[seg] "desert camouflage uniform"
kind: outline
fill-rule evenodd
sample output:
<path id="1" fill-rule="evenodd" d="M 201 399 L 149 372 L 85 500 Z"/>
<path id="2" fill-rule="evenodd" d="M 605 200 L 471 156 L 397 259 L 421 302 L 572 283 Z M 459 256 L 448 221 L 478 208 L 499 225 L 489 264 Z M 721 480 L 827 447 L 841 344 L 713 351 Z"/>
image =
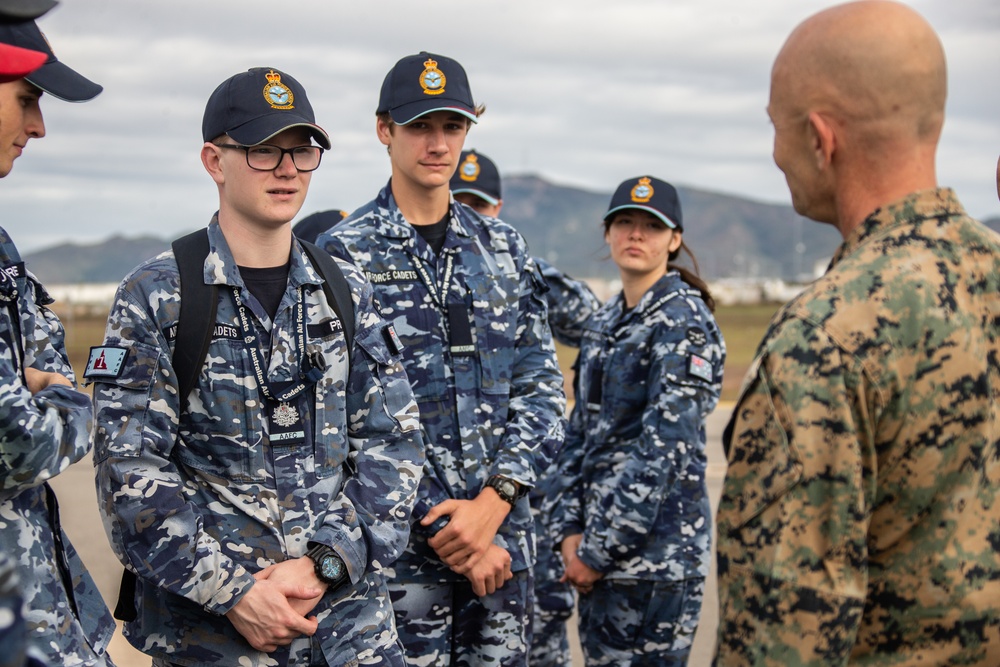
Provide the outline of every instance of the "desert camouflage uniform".
<path id="1" fill-rule="evenodd" d="M 349 359 L 339 321 L 327 302 L 320 278 L 294 241 L 286 292 L 273 322 L 246 288 L 216 220 L 208 227 L 211 250 L 205 264 L 205 281 L 220 285 L 216 331 L 187 409 L 178 417 L 180 405 L 172 361 L 173 333 L 180 309 L 177 264 L 170 251 L 140 265 L 120 285 L 109 316 L 105 345 L 128 351 L 117 377 L 95 377 L 90 363 L 85 376 L 95 379 L 95 461 L 101 510 L 116 556 L 139 576 L 136 593 L 138 618 L 125 626 L 125 635 L 135 647 L 158 658 L 187 665 L 308 665 L 403 664 L 383 572 L 407 543 L 409 517 L 424 458 L 416 408 L 403 368 L 387 349 L 385 323 L 373 307 L 371 287 L 353 267 L 342 265 L 355 302 L 356 335 Z M 327 593 L 312 612 L 320 621 L 317 633 L 269 654 L 254 651 L 225 616 L 254 583 L 254 574 L 271 564 L 305 555 L 309 540 L 332 546 L 345 562 L 351 581 Z M 267 378 L 278 382 L 295 378 L 299 357 L 294 315 L 300 286 L 304 291 L 309 353 L 326 361 L 321 379 L 298 405 L 306 418 L 304 446 L 273 443 L 250 359 L 242 341 L 232 288 L 237 286 L 264 351 Z"/>
<path id="2" fill-rule="evenodd" d="M 554 549 L 546 527 L 547 519 L 542 510 L 542 504 L 552 472 L 552 467 L 529 492 L 529 501 L 535 522 L 536 548 L 537 553 L 534 571 L 534 612 L 532 622 L 532 642 L 530 650 L 530 663 L 532 667 L 570 667 L 571 656 L 566 624 L 571 617 L 575 602 L 574 592 L 570 585 L 558 582 L 563 572 L 562 564 Z M 602 304 L 586 283 L 573 279 L 540 258 L 535 258 L 547 285 L 546 299 L 548 308 L 548 321 L 554 338 L 565 346 L 579 348 L 584 323 Z"/>
<path id="3" fill-rule="evenodd" d="M 561 377 L 546 317 L 543 280 L 526 252 L 523 238 L 511 227 L 495 219 L 485 220 L 467 207 L 452 205 L 450 224 L 441 254 L 436 254 L 402 216 L 387 185 L 374 200 L 318 239 L 323 248 L 364 268 L 373 284 L 382 314 L 393 323 L 404 345 L 403 362 L 417 398 L 427 449 L 427 464 L 414 513 L 415 522 L 447 498 L 474 499 L 491 474 L 504 475 L 532 488 L 562 439 L 565 403 Z M 418 665 L 493 661 L 506 665 L 521 664 L 530 639 L 530 570 L 534 557 L 533 523 L 527 498 L 522 498 L 502 525 L 494 542 L 509 552 L 516 580 L 479 601 L 495 613 L 481 627 L 473 627 L 472 614 L 446 608 L 436 619 L 417 624 L 405 623 L 405 586 L 422 589 L 414 605 L 439 591 L 459 588 L 468 581 L 442 563 L 427 542 L 430 532 L 416 524 L 405 554 L 394 564 L 394 605 L 409 660 Z M 461 641 L 463 631 L 477 636 L 469 642 Z M 452 657 L 451 649 L 465 652 L 465 658 Z M 464 342 L 466 348 L 450 348 Z"/>
<path id="4" fill-rule="evenodd" d="M 710 560 L 711 520 L 706 480 L 705 419 L 716 406 L 720 393 L 726 348 L 716 322 L 697 291 L 687 286 L 676 271 L 669 271 L 640 300 L 634 309 L 625 312 L 621 294 L 611 299 L 586 323 L 580 352 L 576 399 L 565 444 L 557 461 L 559 476 L 549 500 L 554 543 L 559 544 L 570 535 L 584 535 L 577 554 L 586 565 L 605 574 L 591 593 L 580 597 L 580 635 L 588 665 L 684 664 L 698 623 L 702 591 Z"/>
<path id="5" fill-rule="evenodd" d="M 65 354 L 63 326 L 47 307 L 52 301 L 35 277 L 25 271 L 18 252 L 4 230 L 0 229 L 0 263 L 3 267 L 0 286 L 0 432 L 3 436 L 0 452 L 0 549 L 18 560 L 18 575 L 24 600 L 23 620 L 29 634 L 29 644 L 54 665 L 110 665 L 105 652 L 114 630 L 114 622 L 96 586 L 64 532 L 53 519 L 57 516 L 55 497 L 46 482 L 89 453 L 92 410 L 88 396 L 66 386 L 50 386 L 32 395 L 21 380 L 23 366 L 60 373 L 75 382 L 75 377 Z M 13 321 L 12 310 L 16 310 L 19 321 Z"/>
<path id="6" fill-rule="evenodd" d="M 777 313 L 748 374 L 725 438 L 729 466 L 718 513 L 720 618 L 717 663 L 723 665 L 1000 665 L 1000 237 L 967 216 L 951 189 L 917 192 L 871 214 L 839 248 L 826 275 Z"/>

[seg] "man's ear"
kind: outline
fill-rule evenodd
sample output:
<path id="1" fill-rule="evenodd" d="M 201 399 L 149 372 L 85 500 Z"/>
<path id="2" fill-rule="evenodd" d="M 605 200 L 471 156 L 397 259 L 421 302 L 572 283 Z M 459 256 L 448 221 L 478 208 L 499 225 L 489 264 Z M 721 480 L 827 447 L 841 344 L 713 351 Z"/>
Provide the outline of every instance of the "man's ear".
<path id="1" fill-rule="evenodd" d="M 382 144 L 388 147 L 390 146 L 393 133 L 391 125 L 380 118 L 376 118 L 376 129 L 378 138 Z"/>
<path id="2" fill-rule="evenodd" d="M 835 129 L 833 123 L 829 117 L 815 111 L 808 114 L 808 131 L 815 162 L 817 169 L 823 171 L 831 166 L 837 146 Z"/>
<path id="3" fill-rule="evenodd" d="M 220 185 L 225 182 L 225 178 L 221 162 L 222 149 L 215 145 L 209 142 L 204 142 L 201 152 L 201 160 L 206 170 L 212 177 L 215 182 Z"/>

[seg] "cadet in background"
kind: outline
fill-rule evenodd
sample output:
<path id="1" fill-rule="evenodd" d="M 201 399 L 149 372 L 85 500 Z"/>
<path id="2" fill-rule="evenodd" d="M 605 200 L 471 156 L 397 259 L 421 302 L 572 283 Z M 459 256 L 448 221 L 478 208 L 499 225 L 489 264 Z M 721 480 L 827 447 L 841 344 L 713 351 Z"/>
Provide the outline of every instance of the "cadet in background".
<path id="1" fill-rule="evenodd" d="M 564 445 L 555 466 L 559 477 L 549 498 L 551 530 L 566 567 L 563 579 L 579 591 L 579 634 L 587 666 L 686 665 L 700 616 L 711 547 L 711 512 L 706 481 L 706 419 L 719 402 L 725 355 L 724 341 L 712 313 L 715 305 L 706 285 L 693 271 L 675 264 L 683 248 L 684 220 L 675 187 L 649 175 L 622 181 L 614 194 L 604 220 L 604 237 L 621 277 L 623 289 L 595 313 L 584 326 L 576 380 L 576 399 Z"/>
<path id="2" fill-rule="evenodd" d="M 535 524 L 536 548 L 536 562 L 533 570 L 534 582 L 534 609 L 532 621 L 532 640 L 529 657 L 532 667 L 570 667 L 572 659 L 566 625 L 572 615 L 575 599 L 572 587 L 560 580 L 563 569 L 546 528 L 547 520 L 541 509 L 551 475 L 547 472 L 531 490 L 528 497 Z M 532 257 L 545 279 L 548 289 L 545 295 L 548 308 L 548 320 L 554 339 L 567 346 L 579 349 L 584 322 L 600 307 L 600 301 L 586 283 L 574 279 L 539 257 Z M 483 216 L 498 218 L 503 205 L 502 179 L 494 161 L 473 149 L 462 152 L 458 169 L 452 177 L 450 187 L 455 200 L 470 207 Z"/>

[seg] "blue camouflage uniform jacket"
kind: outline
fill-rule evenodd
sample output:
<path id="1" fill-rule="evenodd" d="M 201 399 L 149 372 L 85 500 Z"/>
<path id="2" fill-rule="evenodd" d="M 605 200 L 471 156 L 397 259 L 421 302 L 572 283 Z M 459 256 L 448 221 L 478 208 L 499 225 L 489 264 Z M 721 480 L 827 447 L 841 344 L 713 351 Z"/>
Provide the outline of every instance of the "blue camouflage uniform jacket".
<path id="1" fill-rule="evenodd" d="M 404 370 L 387 346 L 386 325 L 373 306 L 371 287 L 354 267 L 342 264 L 355 303 L 356 337 L 348 358 L 343 331 L 321 287 L 322 279 L 294 240 L 286 292 L 273 321 L 247 289 L 216 220 L 208 226 L 210 249 L 204 268 L 205 283 L 220 285 L 216 331 L 186 411 L 181 412 L 172 355 L 180 305 L 178 270 L 172 250 L 140 265 L 120 285 L 109 315 L 102 365 L 92 353 L 86 376 L 95 381 L 95 462 L 101 511 L 115 554 L 137 576 L 137 619 L 125 625 L 126 637 L 141 651 L 188 665 L 279 665 L 290 659 L 288 646 L 266 655 L 253 650 L 224 616 L 254 584 L 253 574 L 276 562 L 303 556 L 310 540 L 331 546 L 345 562 L 351 582 L 327 593 L 312 612 L 320 620 L 316 637 L 329 665 L 354 664 L 359 655 L 373 656 L 397 642 L 383 570 L 397 558 L 409 536 L 409 518 L 424 459 L 417 412 Z M 321 379 L 298 405 L 305 417 L 305 444 L 288 446 L 272 440 L 250 356 L 241 336 L 233 289 L 238 289 L 261 345 L 267 378 L 273 382 L 295 379 L 301 352 L 294 316 L 300 293 L 304 294 L 307 347 L 326 361 Z M 92 375 L 92 367 L 116 365 L 121 365 L 117 375 Z"/>
<path id="2" fill-rule="evenodd" d="M 66 386 L 50 386 L 32 395 L 21 379 L 24 366 L 61 374 L 76 382 L 64 346 L 64 328 L 47 306 L 53 302 L 36 278 L 26 271 L 17 250 L 7 233 L 0 227 L 0 375 L 0 430 L 0 549 L 17 560 L 21 592 L 26 603 L 23 618 L 31 646 L 55 665 L 103 665 L 105 651 L 115 629 L 114 622 L 95 584 L 64 531 L 54 525 L 54 495 L 50 495 L 46 482 L 89 454 L 92 411 L 88 396 Z M 64 577 L 72 581 L 70 593 L 64 583 Z"/>
<path id="3" fill-rule="evenodd" d="M 560 477 L 550 498 L 550 530 L 557 545 L 572 534 L 584 534 L 578 554 L 586 564 L 612 578 L 670 581 L 707 576 L 710 558 L 711 518 L 706 482 L 705 418 L 715 408 L 720 394 L 725 352 L 724 341 L 713 317 L 697 291 L 685 284 L 677 272 L 669 271 L 642 298 L 634 309 L 623 313 L 624 300 L 620 294 L 611 299 L 585 324 L 576 383 L 577 397 L 557 466 Z"/>
<path id="4" fill-rule="evenodd" d="M 402 343 L 404 364 L 418 403 L 427 452 L 427 463 L 414 514 L 415 521 L 446 498 L 475 499 L 492 473 L 510 477 L 529 489 L 546 468 L 563 435 L 565 395 L 547 318 L 543 280 L 528 254 L 524 240 L 512 227 L 498 220 L 483 218 L 467 207 L 452 204 L 449 229 L 439 256 L 402 216 L 387 185 L 376 198 L 317 239 L 319 246 L 363 268 L 374 286 L 380 310 L 393 323 Z M 446 568 L 426 542 L 426 530 L 416 525 L 405 555 L 396 563 L 394 576 L 409 581 L 456 581 L 465 579 Z M 513 572 L 530 568 L 534 557 L 534 530 L 527 499 L 523 496 L 501 527 L 494 542 L 511 553 Z"/>

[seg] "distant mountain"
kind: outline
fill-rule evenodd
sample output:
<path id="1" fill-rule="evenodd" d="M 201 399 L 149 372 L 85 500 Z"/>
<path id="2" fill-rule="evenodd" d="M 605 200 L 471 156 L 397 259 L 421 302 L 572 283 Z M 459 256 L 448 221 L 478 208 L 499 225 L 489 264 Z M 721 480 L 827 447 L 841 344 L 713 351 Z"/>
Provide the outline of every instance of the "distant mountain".
<path id="1" fill-rule="evenodd" d="M 758 276 L 790 278 L 812 273 L 814 264 L 827 262 L 840 243 L 839 233 L 830 226 L 815 223 L 798 216 L 790 206 L 761 203 L 747 199 L 679 186 L 685 230 L 685 242 L 697 259 L 702 275 L 710 279 L 737 276 Z M 569 274 L 582 277 L 615 277 L 618 272 L 607 257 L 601 222 L 613 192 L 594 192 L 552 184 L 536 176 L 515 176 L 504 179 L 504 204 L 500 217 L 514 226 L 525 236 L 533 253 L 550 261 Z"/>
<path id="2" fill-rule="evenodd" d="M 812 274 L 816 265 L 823 267 L 840 244 L 840 236 L 832 227 L 808 221 L 797 215 L 790 206 L 765 203 L 681 186 L 679 190 L 685 224 L 685 241 L 697 257 L 702 275 L 709 279 L 747 276 L 791 279 Z M 591 191 L 553 184 L 535 175 L 508 176 L 504 181 L 504 204 L 501 217 L 525 235 L 532 253 L 545 258 L 569 274 L 581 278 L 616 278 L 617 272 L 607 256 L 601 222 L 612 193 Z M 26 255 L 27 266 L 46 283 L 117 282 L 142 261 L 169 248 L 170 240 L 146 236 L 135 238 L 116 236 L 95 245 L 63 244 Z M 985 222 L 1000 233 L 1000 217 Z"/>
<path id="3" fill-rule="evenodd" d="M 169 248 L 171 241 L 149 236 L 130 238 L 115 236 L 97 244 L 85 245 L 72 243 L 62 244 L 24 255 L 26 266 L 46 284 L 101 283 L 117 283 L 142 261 L 161 253 Z"/>

